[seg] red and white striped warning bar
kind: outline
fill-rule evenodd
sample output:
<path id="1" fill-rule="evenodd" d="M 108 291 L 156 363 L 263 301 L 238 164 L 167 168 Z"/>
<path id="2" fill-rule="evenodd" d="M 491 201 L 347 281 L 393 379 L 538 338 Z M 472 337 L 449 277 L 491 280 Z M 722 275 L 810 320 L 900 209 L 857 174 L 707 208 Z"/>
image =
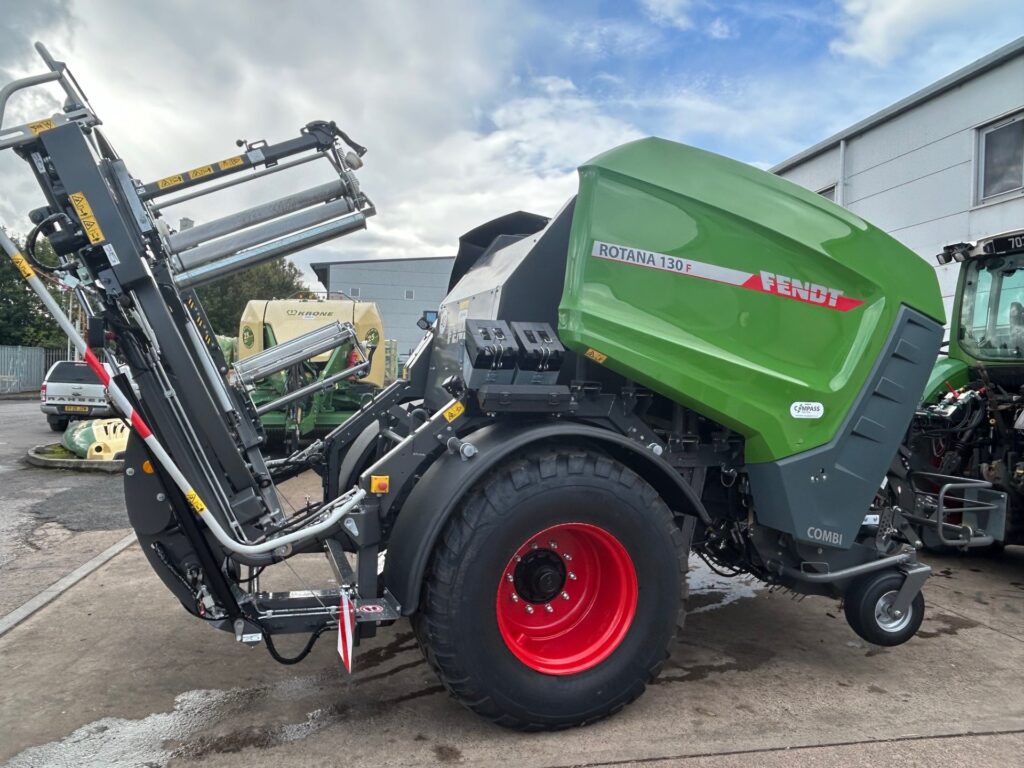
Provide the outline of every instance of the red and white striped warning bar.
<path id="1" fill-rule="evenodd" d="M 835 288 L 767 271 L 752 273 L 712 264 L 631 247 L 598 241 L 594 241 L 591 255 L 597 258 L 645 268 L 669 272 L 679 275 L 722 283 L 844 312 L 857 308 L 863 304 L 863 300 L 847 297 L 842 291 Z"/>
<path id="2" fill-rule="evenodd" d="M 55 300 L 49 293 L 32 267 L 5 233 L 0 229 L 0 247 L 6 251 L 19 272 L 71 341 L 75 348 L 103 384 L 114 407 L 131 425 L 133 429 L 184 495 L 192 508 L 198 515 L 206 512 L 206 506 L 198 494 L 124 394 L 113 380 L 106 368 L 96 357 Z"/>

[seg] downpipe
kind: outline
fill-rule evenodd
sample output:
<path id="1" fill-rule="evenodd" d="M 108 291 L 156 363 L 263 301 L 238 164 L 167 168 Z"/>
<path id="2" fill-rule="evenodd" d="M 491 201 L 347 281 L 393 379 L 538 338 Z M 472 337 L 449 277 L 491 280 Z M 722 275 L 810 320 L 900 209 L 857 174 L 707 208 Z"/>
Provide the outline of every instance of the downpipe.
<path id="1" fill-rule="evenodd" d="M 200 517 L 219 543 L 228 550 L 240 555 L 250 556 L 266 554 L 300 540 L 312 538 L 335 525 L 365 497 L 366 492 L 356 487 L 329 503 L 330 514 L 317 524 L 255 544 L 242 544 L 232 537 L 209 512 L 203 501 L 171 457 L 86 343 L 6 232 L 0 229 L 0 247 L 4 250 L 27 283 L 103 385 L 112 404 L 144 443 L 184 496 L 190 506 Z"/>

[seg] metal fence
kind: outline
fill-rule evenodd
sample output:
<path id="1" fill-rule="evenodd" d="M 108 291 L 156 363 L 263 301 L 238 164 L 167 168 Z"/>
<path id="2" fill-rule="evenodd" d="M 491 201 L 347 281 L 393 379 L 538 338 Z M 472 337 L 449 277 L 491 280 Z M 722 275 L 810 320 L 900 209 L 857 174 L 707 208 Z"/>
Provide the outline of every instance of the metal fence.
<path id="1" fill-rule="evenodd" d="M 67 358 L 67 351 L 63 349 L 45 349 L 41 347 L 6 346 L 0 345 L 0 394 L 21 393 L 39 388 L 46 372 L 53 363 Z"/>

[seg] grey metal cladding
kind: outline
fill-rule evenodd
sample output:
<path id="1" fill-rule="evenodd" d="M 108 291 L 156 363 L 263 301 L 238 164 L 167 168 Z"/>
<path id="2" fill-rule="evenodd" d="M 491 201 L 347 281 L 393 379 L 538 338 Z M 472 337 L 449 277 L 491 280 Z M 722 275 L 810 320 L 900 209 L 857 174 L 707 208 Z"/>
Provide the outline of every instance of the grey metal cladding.
<path id="1" fill-rule="evenodd" d="M 942 325 L 904 305 L 868 379 L 835 439 L 825 445 L 775 462 L 747 465 L 758 523 L 793 535 L 797 540 L 821 546 L 850 547 L 873 498 L 901 442 L 936 359 L 943 332 Z"/>

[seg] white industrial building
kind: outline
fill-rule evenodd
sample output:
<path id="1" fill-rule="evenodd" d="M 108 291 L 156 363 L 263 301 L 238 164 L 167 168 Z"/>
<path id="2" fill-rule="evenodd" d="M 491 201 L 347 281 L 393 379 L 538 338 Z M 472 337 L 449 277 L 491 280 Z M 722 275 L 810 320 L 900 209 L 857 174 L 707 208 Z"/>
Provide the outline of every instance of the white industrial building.
<path id="1" fill-rule="evenodd" d="M 972 241 L 1010 229 L 1024 228 L 1024 36 L 956 72 L 775 166 L 771 171 L 826 196 L 888 232 L 931 263 L 945 244 Z M 956 264 L 939 268 L 939 277 L 948 312 L 956 284 Z"/>
<path id="2" fill-rule="evenodd" d="M 447 292 L 454 257 L 344 260 L 311 264 L 312 269 L 329 294 L 341 294 L 354 299 L 376 302 L 382 318 L 385 337 L 397 340 L 398 361 L 404 362 L 423 336 L 423 332 L 415 323 L 427 311 L 436 311 Z"/>

